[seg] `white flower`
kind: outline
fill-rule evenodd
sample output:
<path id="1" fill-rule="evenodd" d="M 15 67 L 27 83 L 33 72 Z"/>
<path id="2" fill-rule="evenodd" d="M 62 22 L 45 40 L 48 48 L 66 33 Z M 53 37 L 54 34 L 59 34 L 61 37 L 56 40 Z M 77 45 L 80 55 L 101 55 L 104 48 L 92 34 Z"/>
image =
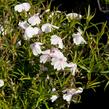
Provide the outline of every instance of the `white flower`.
<path id="1" fill-rule="evenodd" d="M 73 42 L 77 45 L 83 44 L 87 44 L 87 43 L 82 36 L 80 32 L 77 32 L 75 35 L 75 33 L 71 36 L 73 36 Z"/>
<path id="2" fill-rule="evenodd" d="M 25 29 L 24 38 L 26 40 L 28 40 L 34 36 L 34 35 L 38 35 L 40 33 L 40 29 L 36 27 L 32 27 L 30 26 Z"/>
<path id="3" fill-rule="evenodd" d="M 72 98 L 72 94 L 64 94 L 63 97 L 63 99 L 67 101 L 69 104 Z"/>
<path id="4" fill-rule="evenodd" d="M 21 12 L 23 11 L 23 8 L 21 4 L 17 5 L 14 7 L 15 12 L 16 11 Z"/>
<path id="5" fill-rule="evenodd" d="M 66 67 L 69 67 L 71 72 L 72 72 L 72 74 L 74 77 L 77 69 L 77 65 L 78 64 L 70 63 L 66 65 L 68 66 Z"/>
<path id="6" fill-rule="evenodd" d="M 40 57 L 40 63 L 44 63 L 49 60 L 51 60 L 51 65 L 55 66 L 54 67 L 54 69 L 61 70 L 61 69 L 64 70 L 64 69 L 67 65 L 67 61 L 66 63 L 67 60 L 65 56 L 64 58 L 64 54 L 63 56 L 62 52 L 59 52 L 61 51 L 56 48 L 51 48 L 53 49 L 47 49 L 49 50 L 42 51 L 42 55 Z"/>
<path id="7" fill-rule="evenodd" d="M 58 29 L 60 28 L 49 23 L 45 23 L 47 24 L 43 24 L 41 28 L 43 32 L 47 33 L 51 32 L 53 28 Z"/>
<path id="8" fill-rule="evenodd" d="M 25 29 L 30 25 L 26 22 L 28 21 L 23 21 L 25 22 L 19 22 L 18 26 L 22 28 L 23 29 Z"/>
<path id="9" fill-rule="evenodd" d="M 77 19 L 78 20 L 82 18 L 82 15 L 75 13 L 70 13 L 66 15 L 67 19 L 74 20 L 72 19 Z"/>
<path id="10" fill-rule="evenodd" d="M 61 51 L 56 48 L 50 48 L 52 49 L 47 49 L 49 50 L 42 51 L 42 55 L 40 57 L 40 63 L 45 63 L 45 62 L 50 60 L 52 58 L 63 58 L 64 56 Z"/>
<path id="11" fill-rule="evenodd" d="M 31 50 L 32 48 L 33 55 L 37 56 L 37 55 L 42 53 L 41 47 L 42 43 L 38 42 L 36 42 L 30 45 Z"/>
<path id="12" fill-rule="evenodd" d="M 56 45 L 60 46 L 58 47 L 62 49 L 63 48 L 63 44 L 62 40 L 59 36 L 55 35 L 52 35 L 51 38 L 51 44 Z"/>
<path id="13" fill-rule="evenodd" d="M 63 93 L 63 99 L 67 101 L 69 104 L 72 98 L 72 96 L 73 96 L 77 94 L 81 94 L 83 92 L 83 88 L 79 87 L 78 89 L 73 88 L 71 89 L 67 89 L 62 91 Z"/>
<path id="14" fill-rule="evenodd" d="M 62 57 L 64 58 L 53 58 L 52 57 L 51 62 L 52 60 L 51 65 L 53 65 L 55 70 L 56 68 L 58 72 L 60 70 L 65 70 L 63 69 L 67 66 L 67 62 L 65 61 L 67 61 L 66 57 Z"/>
<path id="15" fill-rule="evenodd" d="M 0 81 L 0 87 L 4 86 L 4 82 L 1 78 Z"/>
<path id="16" fill-rule="evenodd" d="M 51 99 L 50 97 L 51 102 L 53 102 L 59 97 L 56 95 L 52 95 Z"/>
<path id="17" fill-rule="evenodd" d="M 28 19 L 28 22 L 33 26 L 37 24 L 38 26 L 40 24 L 41 20 L 37 14 L 34 15 Z"/>
<path id="18" fill-rule="evenodd" d="M 54 88 L 53 87 L 52 92 L 55 92 L 56 90 L 56 88 Z"/>
<path id="19" fill-rule="evenodd" d="M 20 40 L 16 43 L 16 47 L 17 47 L 21 46 L 21 40 Z"/>
<path id="20" fill-rule="evenodd" d="M 29 3 L 23 3 L 23 6 L 25 11 L 29 11 L 29 10 L 31 7 Z"/>
<path id="21" fill-rule="evenodd" d="M 42 55 L 40 57 L 40 63 L 46 63 L 46 61 L 50 60 L 51 56 L 50 53 L 50 49 L 47 50 L 43 51 L 42 50 Z"/>
<path id="22" fill-rule="evenodd" d="M 62 52 L 57 48 L 52 48 L 50 52 L 50 56 L 53 58 L 63 58 L 64 56 Z"/>
<path id="23" fill-rule="evenodd" d="M 26 12 L 29 11 L 29 10 L 31 7 L 29 3 L 21 3 L 23 4 L 19 4 L 14 7 L 14 10 L 19 12 L 26 11 Z"/>

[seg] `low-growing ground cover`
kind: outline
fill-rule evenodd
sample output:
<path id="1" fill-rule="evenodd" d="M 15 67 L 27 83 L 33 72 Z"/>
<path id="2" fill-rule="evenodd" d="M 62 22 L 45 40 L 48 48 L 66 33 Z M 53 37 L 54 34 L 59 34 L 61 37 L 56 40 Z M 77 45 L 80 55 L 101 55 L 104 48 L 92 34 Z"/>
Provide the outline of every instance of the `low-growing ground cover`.
<path id="1" fill-rule="evenodd" d="M 89 99 L 88 97 L 94 94 L 102 87 L 104 93 L 108 87 L 109 81 L 108 83 L 109 77 L 108 78 L 109 68 L 109 43 L 108 38 L 103 44 L 103 37 L 108 37 L 109 33 L 108 22 L 93 23 L 94 13 L 90 13 L 90 7 L 88 7 L 85 15 L 81 15 L 77 13 L 67 13 L 59 11 L 56 9 L 50 11 L 50 5 L 49 3 L 45 5 L 42 0 L 36 1 L 29 0 L 27 1 L 5 0 L 0 0 L 0 109 L 68 109 L 75 104 L 79 104 L 84 103 Z"/>

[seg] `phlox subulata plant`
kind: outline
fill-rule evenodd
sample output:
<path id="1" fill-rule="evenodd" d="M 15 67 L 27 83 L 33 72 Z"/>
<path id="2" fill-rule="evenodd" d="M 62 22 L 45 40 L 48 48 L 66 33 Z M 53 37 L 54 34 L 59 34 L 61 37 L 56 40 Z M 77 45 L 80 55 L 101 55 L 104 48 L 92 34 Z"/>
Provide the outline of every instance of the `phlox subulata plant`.
<path id="1" fill-rule="evenodd" d="M 107 50 L 107 45 L 99 44 L 100 37 L 104 34 L 105 30 L 107 27 L 106 23 L 102 23 L 102 28 L 100 31 L 95 24 L 90 23 L 93 16 L 86 12 L 86 17 L 74 12 L 70 13 L 61 12 L 55 9 L 51 11 L 49 6 L 45 7 L 41 4 L 35 4 L 31 1 L 28 2 L 12 2 L 14 6 L 10 8 L 10 15 L 6 14 L 6 18 L 5 18 L 3 23 L 0 23 L 0 84 L 0 90 L 1 96 L 0 105 L 4 109 L 7 107 L 12 108 L 36 109 L 36 108 L 40 109 L 45 108 L 49 109 L 56 108 L 68 108 L 72 102 L 77 103 L 81 102 L 81 94 L 84 93 L 84 90 L 92 88 L 93 89 L 100 86 L 100 82 L 106 80 L 99 80 L 100 76 L 106 77 L 102 74 L 108 71 L 108 60 L 109 60 L 107 51 L 102 52 L 103 49 Z M 93 34 L 87 29 L 93 28 L 97 29 L 97 34 Z M 84 19 L 86 22 L 82 23 L 80 19 Z"/>

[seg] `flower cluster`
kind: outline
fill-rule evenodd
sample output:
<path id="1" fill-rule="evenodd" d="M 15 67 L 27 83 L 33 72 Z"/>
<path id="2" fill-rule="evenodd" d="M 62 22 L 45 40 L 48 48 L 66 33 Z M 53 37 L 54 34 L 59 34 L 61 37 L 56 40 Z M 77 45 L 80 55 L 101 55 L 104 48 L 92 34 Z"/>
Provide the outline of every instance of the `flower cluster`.
<path id="1" fill-rule="evenodd" d="M 25 11 L 29 11 L 29 10 L 31 7 L 29 3 L 24 3 L 16 5 L 14 9 L 16 9 L 14 10 L 20 12 Z"/>
<path id="2" fill-rule="evenodd" d="M 42 39 L 41 43 L 40 41 L 33 42 L 35 43 L 30 44 L 30 47 L 34 56 L 40 57 L 40 63 L 42 64 L 46 64 L 44 63 L 48 62 L 53 66 L 54 70 L 60 71 L 60 70 L 64 71 L 67 67 L 74 77 L 77 70 L 77 64 L 72 62 L 68 62 L 67 57 L 65 57 L 62 51 L 65 46 L 61 37 L 56 34 L 53 34 L 50 36 L 51 48 L 49 48 L 49 49 L 44 46 L 45 44 Z M 22 30 L 23 28 L 23 36 L 24 40 L 29 40 L 34 37 L 40 36 L 40 34 L 45 34 L 52 33 L 52 30 L 57 29 L 57 30 L 61 29 L 59 27 L 52 24 L 48 22 L 42 24 L 43 16 L 41 17 L 40 13 L 36 13 L 24 21 L 20 21 L 18 25 Z M 62 90 L 63 95 L 63 99 L 67 101 L 69 103 L 71 100 L 72 96 L 82 93 L 83 89 L 81 88 L 73 88 L 71 89 L 67 89 L 63 91 Z M 73 41 L 75 45 L 86 44 L 88 44 L 87 43 L 82 36 L 82 32 L 79 28 L 78 31 L 79 32 L 72 34 L 73 38 Z M 29 3 L 24 3 L 22 4 L 16 5 L 14 9 L 19 12 L 26 11 L 26 12 L 29 11 L 30 7 L 31 7 Z M 71 20 L 74 19 L 81 19 L 82 16 L 77 14 L 78 13 L 70 13 L 65 17 L 68 19 L 70 18 Z M 57 95 L 56 95 L 54 95 L 50 98 L 53 103 L 58 97 Z M 54 16 L 53 12 L 51 16 L 48 17 L 50 18 Z M 49 10 L 46 10 L 45 13 L 49 12 Z M 42 47 L 43 45 L 43 48 L 47 48 L 46 49 L 42 49 Z M 59 13 L 61 13 L 60 11 Z"/>
<path id="3" fill-rule="evenodd" d="M 63 100 L 67 101 L 68 103 L 69 104 L 70 104 L 72 97 L 78 94 L 81 94 L 83 92 L 83 88 L 79 87 L 78 88 L 74 88 L 68 89 L 68 88 L 62 91 L 63 95 Z M 59 98 L 59 95 L 57 94 L 58 95 L 54 94 L 53 94 L 50 99 L 51 99 L 52 103 L 53 102 Z M 56 90 L 52 91 L 54 90 L 51 91 L 54 92 L 57 90 L 54 88 Z"/>

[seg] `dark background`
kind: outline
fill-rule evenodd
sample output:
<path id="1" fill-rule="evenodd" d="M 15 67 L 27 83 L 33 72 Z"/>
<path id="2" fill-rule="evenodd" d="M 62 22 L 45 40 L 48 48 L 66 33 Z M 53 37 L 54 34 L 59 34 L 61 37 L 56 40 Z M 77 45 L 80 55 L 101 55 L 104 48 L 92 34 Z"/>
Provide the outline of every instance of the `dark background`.
<path id="1" fill-rule="evenodd" d="M 51 10 L 55 7 L 53 6 L 58 7 L 59 10 L 61 11 L 65 11 L 67 13 L 74 12 L 84 15 L 86 14 L 86 10 L 88 9 L 88 5 L 90 5 L 91 9 L 91 12 L 95 12 L 96 14 L 95 15 L 95 19 L 93 19 L 94 22 L 98 22 L 105 21 L 108 19 L 109 19 L 108 17 L 108 13 L 106 14 L 102 13 L 99 9 L 98 5 L 97 0 L 52 0 L 51 5 Z"/>

